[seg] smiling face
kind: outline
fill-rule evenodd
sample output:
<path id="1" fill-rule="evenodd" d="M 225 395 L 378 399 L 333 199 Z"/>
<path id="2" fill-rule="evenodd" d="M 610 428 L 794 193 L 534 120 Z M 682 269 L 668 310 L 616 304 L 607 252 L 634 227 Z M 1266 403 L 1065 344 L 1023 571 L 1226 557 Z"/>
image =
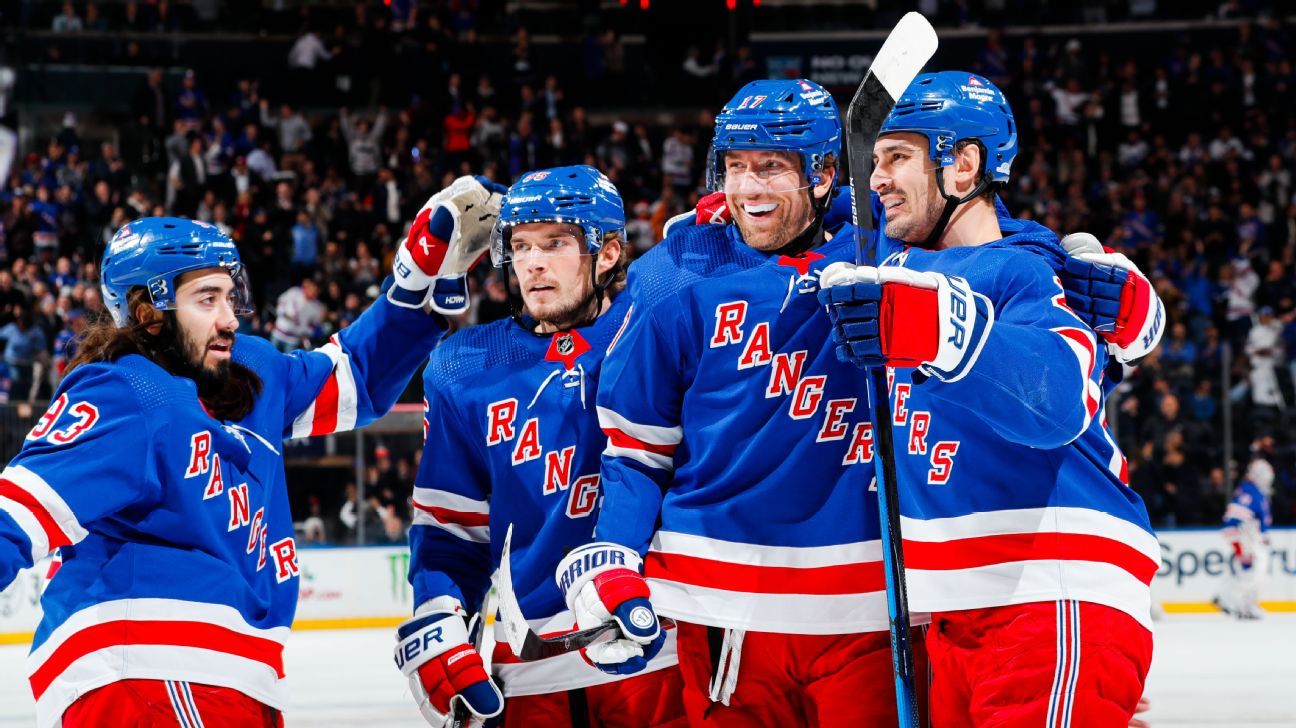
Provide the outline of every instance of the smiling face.
<path id="1" fill-rule="evenodd" d="M 814 217 L 799 155 L 791 152 L 736 150 L 725 152 L 723 161 L 726 202 L 746 244 L 758 250 L 771 251 L 786 245 L 809 226 Z M 822 198 L 831 188 L 835 170 L 827 169 L 822 182 L 812 190 L 816 198 Z"/>
<path id="2" fill-rule="evenodd" d="M 593 294 L 593 284 L 590 267 L 597 262 L 600 279 L 615 265 L 620 255 L 620 243 L 615 240 L 606 241 L 600 248 L 597 256 L 589 254 L 582 229 L 572 224 L 548 222 L 518 224 L 510 231 L 509 244 L 513 268 L 518 279 L 522 298 L 528 313 L 541 324 L 536 330 L 542 333 L 568 328 L 583 315 Z"/>
<path id="3" fill-rule="evenodd" d="M 228 370 L 238 322 L 235 312 L 234 282 L 228 271 L 221 268 L 209 268 L 187 273 L 180 277 L 175 298 L 175 310 L 181 348 L 188 363 L 210 375 L 217 375 Z"/>
<path id="4" fill-rule="evenodd" d="M 874 148 L 874 170 L 870 179 L 871 188 L 878 194 L 885 209 L 886 222 L 885 233 L 891 239 L 913 243 L 925 240 L 939 218 L 945 203 L 938 190 L 932 170 L 933 164 L 928 155 L 928 143 L 926 137 L 918 133 L 900 132 L 879 138 Z"/>

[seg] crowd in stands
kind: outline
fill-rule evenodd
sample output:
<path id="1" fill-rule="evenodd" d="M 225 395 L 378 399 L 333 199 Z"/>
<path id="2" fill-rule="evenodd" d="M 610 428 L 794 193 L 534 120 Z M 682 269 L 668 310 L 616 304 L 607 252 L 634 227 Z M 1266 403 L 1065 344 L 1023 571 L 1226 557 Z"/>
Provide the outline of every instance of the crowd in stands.
<path id="1" fill-rule="evenodd" d="M 257 307 L 244 332 L 269 337 L 284 350 L 317 344 L 355 319 L 376 295 L 404 229 L 425 200 L 460 174 L 479 173 L 506 184 L 528 169 L 571 163 L 593 163 L 615 181 L 626 202 L 631 257 L 655 245 L 668 218 L 691 207 L 702 192 L 714 103 L 682 112 L 670 127 L 616 120 L 581 78 L 528 62 L 526 31 L 514 34 L 514 74 L 494 78 L 440 52 L 418 91 L 390 107 L 332 108 L 291 103 L 264 90 L 266 79 L 246 76 L 227 87 L 207 86 L 201 67 L 169 85 L 160 69 L 145 74 L 115 140 L 84 139 L 76 117 L 68 113 L 58 134 L 24 146 L 0 198 L 0 345 L 4 347 L 0 392 L 11 400 L 48 398 L 88 318 L 102 314 L 95 262 L 116 229 L 140 216 L 170 214 L 210 221 L 233 235 L 250 270 Z M 1014 105 L 1021 147 L 1003 200 L 1014 215 L 1030 216 L 1061 232 L 1089 231 L 1139 264 L 1167 304 L 1167 332 L 1160 349 L 1126 374 L 1109 422 L 1129 461 L 1129 476 L 1159 526 L 1216 523 L 1228 497 L 1222 436 L 1228 411 L 1235 456 L 1245 463 L 1247 444 L 1265 451 L 1276 468 L 1275 520 L 1296 521 L 1293 460 L 1296 384 L 1296 116 L 1291 25 L 1265 20 L 1239 25 L 1213 45 L 1179 44 L 1150 65 L 1086 47 L 1082 39 L 1004 35 L 992 29 L 972 67 L 1001 85 Z M 367 514 L 376 520 L 369 532 L 398 537 L 416 454 L 380 457 L 364 504 L 350 496 L 342 510 L 312 505 L 337 533 Z M 765 70 L 748 49 L 720 65 L 681 48 L 680 82 L 705 78 L 727 93 Z M 474 308 L 455 325 L 472 325 L 509 315 L 509 282 L 486 265 L 471 282 Z M 435 33 L 433 44 L 471 44 L 474 31 L 459 11 L 473 2 L 422 4 L 416 32 Z M 305 32 L 285 62 L 305 79 L 333 61 L 336 48 Z M 91 23 L 90 6 L 69 2 L 53 23 L 64 30 Z M 597 47 L 607 68 L 617 70 L 617 38 L 609 33 Z M 374 25 L 396 32 L 390 14 Z M 139 4 L 159 13 L 166 1 Z M 594 108 L 608 123 L 590 122 Z"/>

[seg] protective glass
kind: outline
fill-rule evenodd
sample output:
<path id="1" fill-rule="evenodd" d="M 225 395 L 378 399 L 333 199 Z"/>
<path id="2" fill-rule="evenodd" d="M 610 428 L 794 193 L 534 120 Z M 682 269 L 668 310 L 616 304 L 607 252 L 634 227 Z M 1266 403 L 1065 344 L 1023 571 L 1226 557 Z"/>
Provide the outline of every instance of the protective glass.
<path id="1" fill-rule="evenodd" d="M 253 313 L 253 301 L 249 279 L 246 270 L 241 263 L 223 264 L 219 267 L 225 268 L 230 274 L 233 284 L 230 294 L 230 303 L 235 316 L 247 316 Z M 168 272 L 167 274 L 150 279 L 148 288 L 154 307 L 158 310 L 174 310 L 176 306 L 176 282 L 182 274 L 194 270 L 201 270 L 202 266 L 185 270 Z"/>
<path id="2" fill-rule="evenodd" d="M 811 188 L 800 160 L 795 163 L 783 158 L 766 158 L 753 165 L 748 164 L 747 160 L 735 159 L 725 159 L 723 153 L 709 155 L 708 163 L 711 167 L 708 174 L 711 190 L 737 194 L 752 194 L 764 191 L 777 193 L 804 190 Z"/>
<path id="3" fill-rule="evenodd" d="M 594 255 L 596 251 L 590 249 L 585 241 L 594 235 L 592 226 L 577 220 L 554 219 L 542 221 L 531 220 L 514 222 L 501 222 L 492 230 L 491 249 L 492 264 L 496 267 L 502 267 L 508 264 L 525 263 L 537 257 L 546 258 L 568 256 Z M 536 222 L 559 222 L 574 226 L 575 228 L 542 236 L 533 234 L 522 235 L 515 239 L 513 235 L 514 227 Z"/>

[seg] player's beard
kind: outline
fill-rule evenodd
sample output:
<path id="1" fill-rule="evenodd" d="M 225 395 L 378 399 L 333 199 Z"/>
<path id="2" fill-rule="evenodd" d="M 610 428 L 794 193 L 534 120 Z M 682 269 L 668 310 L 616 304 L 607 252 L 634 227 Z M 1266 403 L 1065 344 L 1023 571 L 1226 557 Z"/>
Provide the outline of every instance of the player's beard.
<path id="1" fill-rule="evenodd" d="M 170 346 L 164 347 L 170 354 L 167 368 L 174 374 L 192 379 L 196 383 L 200 398 L 207 398 L 223 390 L 229 382 L 232 369 L 230 359 L 219 360 L 214 366 L 206 365 L 205 360 L 209 345 L 218 341 L 228 342 L 232 346 L 234 338 L 232 333 L 219 335 L 217 337 L 198 339 L 182 329 L 169 311 L 159 336 L 171 338 Z"/>
<path id="2" fill-rule="evenodd" d="M 803 232 L 814 222 L 814 216 L 808 200 L 798 196 L 795 207 L 785 203 L 774 213 L 782 215 L 779 222 L 774 228 L 767 231 L 755 229 L 743 212 L 733 216 L 745 243 L 754 249 L 767 252 L 777 250 L 787 245 Z"/>
<path id="3" fill-rule="evenodd" d="M 582 279 L 581 289 L 573 293 L 571 297 L 553 304 L 538 312 L 532 312 L 532 317 L 555 330 L 566 330 L 584 325 L 596 317 L 598 297 L 587 279 Z"/>

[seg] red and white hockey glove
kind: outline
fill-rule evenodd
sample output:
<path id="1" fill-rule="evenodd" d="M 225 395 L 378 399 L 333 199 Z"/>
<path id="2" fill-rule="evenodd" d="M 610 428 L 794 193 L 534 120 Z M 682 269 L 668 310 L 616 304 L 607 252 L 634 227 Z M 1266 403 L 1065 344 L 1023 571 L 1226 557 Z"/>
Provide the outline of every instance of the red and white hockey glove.
<path id="1" fill-rule="evenodd" d="M 1132 261 L 1122 254 L 1106 249 L 1092 234 L 1074 233 L 1063 238 L 1062 244 L 1070 256 L 1065 262 L 1061 277 L 1068 306 L 1108 343 L 1110 352 L 1122 362 L 1131 363 L 1143 358 L 1158 345 L 1165 328 L 1165 314 L 1163 305 L 1149 281 Z"/>
<path id="2" fill-rule="evenodd" d="M 820 275 L 818 300 L 826 307 L 832 322 L 838 358 L 861 367 L 918 367 L 925 373 L 951 383 L 965 377 L 977 360 L 994 324 L 994 308 L 986 297 L 973 291 L 963 278 L 896 267 L 857 266 L 840 262 L 829 265 Z"/>
<path id="3" fill-rule="evenodd" d="M 399 249 L 393 266 L 394 284 L 388 291 L 388 298 L 397 305 L 419 309 L 431 299 L 432 308 L 443 314 L 454 315 L 466 312 L 469 304 L 465 276 L 488 251 L 491 232 L 499 215 L 501 200 L 508 189 L 483 177 L 465 176 L 457 179 L 448 187 L 430 198 L 421 209 Z"/>
<path id="4" fill-rule="evenodd" d="M 668 237 L 675 228 L 706 224 L 726 224 L 733 221 L 727 204 L 725 193 L 721 192 L 713 192 L 701 198 L 695 208 L 670 218 L 663 227 L 663 235 Z"/>
<path id="5" fill-rule="evenodd" d="M 420 607 L 422 611 L 398 627 L 395 654 L 396 665 L 408 679 L 420 711 L 431 726 L 442 728 L 451 724 L 456 704 L 462 704 L 477 720 L 498 716 L 503 708 L 503 695 L 486 673 L 481 656 L 468 642 L 468 629 L 463 610 L 457 600 L 447 597 L 433 600 Z"/>
<path id="6" fill-rule="evenodd" d="M 641 560 L 637 552 L 613 543 L 600 542 L 585 545 L 572 551 L 558 564 L 555 579 L 567 605 L 576 617 L 578 629 L 592 628 L 608 622 L 616 622 L 621 638 L 587 647 L 583 653 L 594 666 L 607 673 L 623 675 L 642 671 L 661 649 L 665 641 L 665 635 L 649 600 L 651 591 L 640 573 Z"/>

